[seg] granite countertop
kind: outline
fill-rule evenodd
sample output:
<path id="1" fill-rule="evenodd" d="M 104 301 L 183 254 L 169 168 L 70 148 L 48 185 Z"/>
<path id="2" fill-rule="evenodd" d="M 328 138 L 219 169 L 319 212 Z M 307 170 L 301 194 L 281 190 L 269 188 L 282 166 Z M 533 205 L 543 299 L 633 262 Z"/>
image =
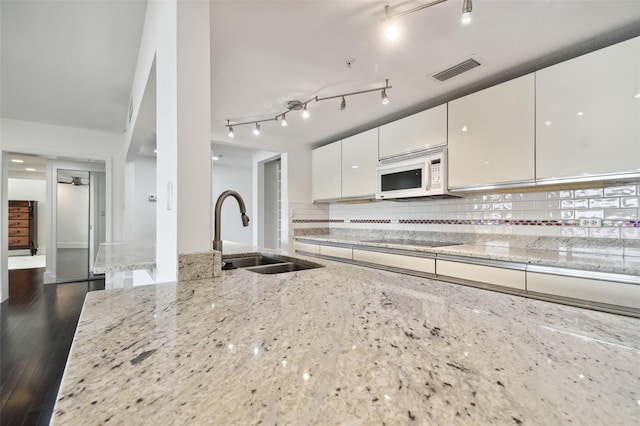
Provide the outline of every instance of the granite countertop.
<path id="1" fill-rule="evenodd" d="M 636 249 L 628 249 L 624 251 L 607 241 L 602 241 L 602 247 L 586 247 L 563 244 L 563 240 L 556 240 L 551 243 L 533 245 L 533 247 L 522 247 L 514 244 L 505 239 L 490 239 L 480 242 L 465 242 L 461 244 L 441 247 L 429 247 L 378 242 L 372 242 L 370 236 L 357 236 L 324 234 L 322 235 L 310 235 L 300 236 L 295 238 L 331 243 L 350 244 L 357 246 L 368 246 L 406 250 L 429 253 L 441 254 L 521 263 L 544 266 L 630 275 L 640 275 L 640 251 L 636 253 Z M 634 255 L 624 255 L 625 251 Z"/>
<path id="2" fill-rule="evenodd" d="M 88 293 L 54 411 L 53 424 L 339 424 L 567 424 L 637 424 L 640 420 L 640 320 L 560 305 L 421 278 L 312 258 L 326 267 L 285 274 L 261 275 L 245 270 L 224 271 L 219 278 Z"/>
<path id="3" fill-rule="evenodd" d="M 94 266 L 94 273 L 100 274 L 111 272 L 152 269 L 156 267 L 156 251 L 155 242 L 151 241 L 122 241 L 116 242 L 100 243 Z"/>

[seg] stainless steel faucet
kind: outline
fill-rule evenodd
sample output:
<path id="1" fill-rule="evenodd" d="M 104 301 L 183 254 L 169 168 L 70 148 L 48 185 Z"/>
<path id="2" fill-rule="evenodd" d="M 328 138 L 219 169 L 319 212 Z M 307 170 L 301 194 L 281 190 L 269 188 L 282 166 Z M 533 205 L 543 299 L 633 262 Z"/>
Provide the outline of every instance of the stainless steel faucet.
<path id="1" fill-rule="evenodd" d="M 218 198 L 216 202 L 215 209 L 214 239 L 213 244 L 213 249 L 222 252 L 221 227 L 221 210 L 223 202 L 227 197 L 232 196 L 237 200 L 240 210 L 242 223 L 245 228 L 249 225 L 249 218 L 246 214 L 246 206 L 241 196 L 236 191 L 228 190 L 222 193 Z"/>

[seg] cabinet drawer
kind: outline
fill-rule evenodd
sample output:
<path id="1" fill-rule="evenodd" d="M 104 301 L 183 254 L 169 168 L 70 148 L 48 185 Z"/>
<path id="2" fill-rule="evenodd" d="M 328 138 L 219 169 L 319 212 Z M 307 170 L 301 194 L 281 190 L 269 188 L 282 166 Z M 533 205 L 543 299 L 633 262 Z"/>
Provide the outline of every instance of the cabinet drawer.
<path id="1" fill-rule="evenodd" d="M 527 289 L 528 291 L 548 294 L 603 303 L 640 309 L 640 286 L 635 284 L 621 283 L 576 277 L 571 277 L 539 273 L 527 272 Z"/>
<path id="2" fill-rule="evenodd" d="M 319 246 L 319 254 L 329 256 L 347 259 L 352 259 L 352 248 L 341 247 L 327 246 L 321 245 L 323 246 Z"/>
<path id="3" fill-rule="evenodd" d="M 513 270 L 490 266 L 476 265 L 464 263 L 442 260 L 437 260 L 436 269 L 437 275 L 440 275 L 499 286 L 525 290 L 525 272 L 522 270 Z"/>
<path id="4" fill-rule="evenodd" d="M 8 219 L 11 220 L 29 220 L 29 213 L 15 212 L 13 212 L 8 214 Z"/>
<path id="5" fill-rule="evenodd" d="M 10 228 L 9 231 L 9 236 L 28 236 L 29 234 L 29 228 Z"/>
<path id="6" fill-rule="evenodd" d="M 28 228 L 29 224 L 29 220 L 14 220 L 10 219 L 8 223 L 9 228 L 14 228 L 12 227 L 21 228 Z"/>
<path id="7" fill-rule="evenodd" d="M 403 269 L 435 274 L 435 259 L 411 256 L 363 250 L 353 249 L 353 260 L 376 264 L 386 266 Z"/>
<path id="8" fill-rule="evenodd" d="M 294 249 L 297 251 L 302 251 L 317 254 L 320 254 L 319 245 L 295 241 L 294 244 Z"/>
<path id="9" fill-rule="evenodd" d="M 8 240 L 10 249 L 13 246 L 29 246 L 29 238 L 25 236 L 26 237 L 14 237 L 10 236 Z"/>
<path id="10" fill-rule="evenodd" d="M 9 209 L 9 213 L 29 213 L 29 208 L 28 206 L 24 207 L 23 206 L 13 207 L 10 206 Z"/>

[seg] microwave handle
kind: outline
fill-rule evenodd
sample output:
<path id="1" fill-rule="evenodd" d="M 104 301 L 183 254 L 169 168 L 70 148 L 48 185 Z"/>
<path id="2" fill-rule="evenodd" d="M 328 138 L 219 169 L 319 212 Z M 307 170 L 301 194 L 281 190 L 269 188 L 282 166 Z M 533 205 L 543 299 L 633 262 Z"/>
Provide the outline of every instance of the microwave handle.
<path id="1" fill-rule="evenodd" d="M 431 190 L 432 180 L 432 165 L 430 161 L 428 162 L 427 163 L 427 168 L 428 172 L 427 175 L 427 180 L 425 188 L 425 190 L 429 191 Z"/>

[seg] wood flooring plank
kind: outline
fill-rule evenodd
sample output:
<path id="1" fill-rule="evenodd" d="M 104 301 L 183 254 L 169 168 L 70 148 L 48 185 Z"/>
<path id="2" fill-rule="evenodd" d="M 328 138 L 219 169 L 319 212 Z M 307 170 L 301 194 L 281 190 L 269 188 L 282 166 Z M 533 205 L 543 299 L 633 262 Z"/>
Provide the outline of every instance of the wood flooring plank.
<path id="1" fill-rule="evenodd" d="M 39 269 L 10 271 L 9 288 L 10 299 L 0 305 L 0 425 L 27 425 L 48 424 L 52 414 L 62 376 L 86 293 L 91 290 L 104 288 L 104 281 L 70 283 L 66 284 L 43 284 L 44 267 Z"/>

